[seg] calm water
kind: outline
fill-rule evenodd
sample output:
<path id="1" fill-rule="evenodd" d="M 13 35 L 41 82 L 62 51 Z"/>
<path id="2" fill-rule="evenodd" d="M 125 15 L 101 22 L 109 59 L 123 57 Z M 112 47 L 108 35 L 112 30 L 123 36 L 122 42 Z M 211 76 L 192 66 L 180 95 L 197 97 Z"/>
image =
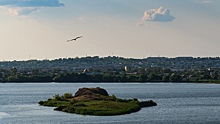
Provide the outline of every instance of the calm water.
<path id="1" fill-rule="evenodd" d="M 111 84 L 107 83 L 48 83 L 43 84 L 39 83 L 18 84 L 14 83 L 6 84 L 0 83 L 0 124 L 71 124 L 86 123 L 90 124 L 94 123 L 105 124 L 113 123 L 130 124 L 159 124 L 163 123 L 170 124 L 186 124 L 184 123 L 193 124 L 220 124 L 220 85 L 212 84 L 181 84 L 159 83 L 149 83 L 145 84 L 135 83 L 131 83 L 119 84 L 115 83 Z M 71 92 L 74 94 L 79 88 L 86 87 L 98 87 L 96 86 L 104 88 L 108 91 L 110 95 L 114 94 L 120 98 L 137 98 L 140 100 L 149 100 L 151 99 L 158 103 L 158 106 L 146 108 L 143 108 L 140 112 L 118 116 L 106 116 L 102 117 L 94 116 L 85 116 L 54 111 L 52 107 L 43 107 L 38 105 L 39 100 L 46 100 L 52 97 L 56 94 L 62 95 L 66 92 Z"/>

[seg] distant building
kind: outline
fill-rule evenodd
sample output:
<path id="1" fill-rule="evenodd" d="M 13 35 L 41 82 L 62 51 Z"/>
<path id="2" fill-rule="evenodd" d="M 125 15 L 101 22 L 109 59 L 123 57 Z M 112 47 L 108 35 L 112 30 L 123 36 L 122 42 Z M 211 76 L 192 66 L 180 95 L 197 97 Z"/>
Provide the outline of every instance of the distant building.
<path id="1" fill-rule="evenodd" d="M 129 66 L 125 66 L 124 69 L 126 72 L 131 72 L 131 67 Z"/>

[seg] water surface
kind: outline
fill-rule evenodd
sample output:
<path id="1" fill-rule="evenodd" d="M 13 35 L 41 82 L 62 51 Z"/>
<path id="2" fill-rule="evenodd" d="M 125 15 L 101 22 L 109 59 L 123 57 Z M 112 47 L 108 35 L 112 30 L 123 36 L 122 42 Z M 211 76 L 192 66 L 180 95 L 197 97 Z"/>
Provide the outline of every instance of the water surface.
<path id="1" fill-rule="evenodd" d="M 192 124 L 204 124 L 211 123 L 216 124 L 220 123 L 220 85 L 214 84 L 208 84 L 174 83 L 20 83 L 22 84 L 14 83 L 0 83 L 0 124 L 76 124 L 80 123 L 91 124 L 108 124 L 112 123 L 129 124 L 137 123 L 140 124 L 156 124 L 167 123 L 183 124 L 187 123 Z M 118 97 L 127 99 L 132 98 L 138 98 L 140 101 L 153 99 L 159 106 L 144 108 L 140 112 L 118 116 L 105 116 L 101 117 L 97 116 L 86 116 L 66 113 L 55 111 L 50 107 L 39 106 L 38 103 L 41 100 L 46 100 L 52 97 L 56 94 L 60 94 L 61 95 L 67 92 L 75 93 L 78 89 L 84 87 L 101 87 L 106 89 L 110 95 L 114 94 Z"/>

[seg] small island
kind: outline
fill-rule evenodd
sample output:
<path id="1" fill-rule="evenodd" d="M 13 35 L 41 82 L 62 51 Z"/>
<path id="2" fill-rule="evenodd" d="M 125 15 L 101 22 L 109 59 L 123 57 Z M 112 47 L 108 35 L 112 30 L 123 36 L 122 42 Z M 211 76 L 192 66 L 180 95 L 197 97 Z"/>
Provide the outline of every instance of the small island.
<path id="1" fill-rule="evenodd" d="M 118 115 L 129 114 L 141 110 L 141 108 L 145 107 L 156 106 L 157 104 L 153 101 L 152 100 L 146 101 L 141 101 L 143 102 L 137 101 L 139 100 L 135 98 L 131 99 L 120 99 L 115 96 L 116 95 L 109 96 L 108 92 L 105 89 L 98 87 L 94 88 L 81 88 L 76 92 L 74 96 L 70 93 L 66 93 L 62 96 L 58 95 L 56 95 L 52 98 L 51 98 L 46 101 L 40 101 L 39 104 L 43 106 L 56 107 L 54 110 L 70 113 L 72 113 L 84 115 L 107 116 L 114 115 Z"/>

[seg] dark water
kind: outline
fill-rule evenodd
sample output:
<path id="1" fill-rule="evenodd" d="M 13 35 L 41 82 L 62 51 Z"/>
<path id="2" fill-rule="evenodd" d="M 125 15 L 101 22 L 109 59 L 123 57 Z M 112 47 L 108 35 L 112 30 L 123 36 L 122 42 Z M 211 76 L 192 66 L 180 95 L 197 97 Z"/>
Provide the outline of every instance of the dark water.
<path id="1" fill-rule="evenodd" d="M 97 124 L 95 123 L 104 124 L 116 123 L 127 124 L 188 124 L 220 124 L 220 85 L 212 84 L 182 84 L 160 83 L 149 83 L 145 84 L 135 83 L 125 83 L 121 84 L 113 83 L 71 83 L 46 83 L 44 84 L 38 83 L 18 84 L 14 83 L 6 84 L 0 83 L 0 124 L 79 124 Z M 101 87 L 106 89 L 110 95 L 114 94 L 120 98 L 137 98 L 141 101 L 151 99 L 158 103 L 158 106 L 146 108 L 143 108 L 140 112 L 118 116 L 106 116 L 102 117 L 94 116 L 85 116 L 54 111 L 52 107 L 43 107 L 38 105 L 39 100 L 45 100 L 52 97 L 56 94 L 60 94 L 61 95 L 67 92 L 71 92 L 74 94 L 78 89 L 84 87 Z"/>

